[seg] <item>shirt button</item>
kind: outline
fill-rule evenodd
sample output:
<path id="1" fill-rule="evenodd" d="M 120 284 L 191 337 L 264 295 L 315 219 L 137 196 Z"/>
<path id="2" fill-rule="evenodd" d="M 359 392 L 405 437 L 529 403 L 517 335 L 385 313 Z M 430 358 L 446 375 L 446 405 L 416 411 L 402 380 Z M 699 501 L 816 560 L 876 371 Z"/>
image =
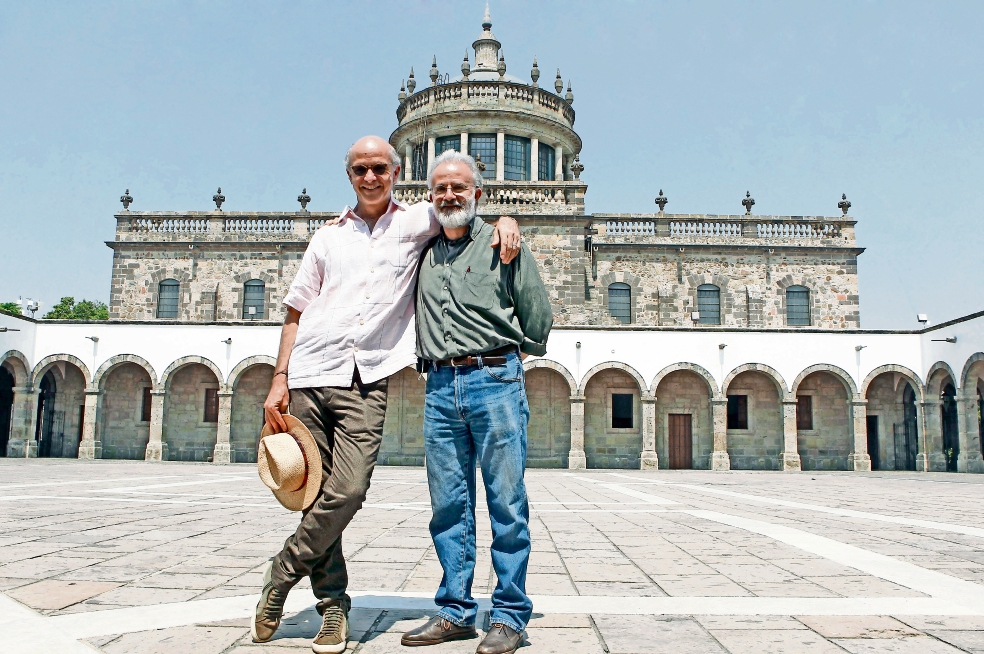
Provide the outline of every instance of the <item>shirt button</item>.
<path id="1" fill-rule="evenodd" d="M 444 285 L 443 290 L 448 290 L 448 288 L 449 287 L 445 286 Z"/>
<path id="2" fill-rule="evenodd" d="M 370 248 L 374 248 L 374 243 L 372 243 L 371 245 L 370 243 Z"/>
<path id="3" fill-rule="evenodd" d="M 374 273 L 374 269 L 370 269 L 370 273 Z"/>
<path id="4" fill-rule="evenodd" d="M 448 313 L 448 309 L 446 307 L 444 310 L 443 308 L 443 313 L 446 314 Z"/>
<path id="5" fill-rule="evenodd" d="M 358 352 L 356 351 L 358 351 L 358 347 L 356 345 L 354 348 L 354 351 Z"/>
<path id="6" fill-rule="evenodd" d="M 359 323 L 361 325 L 365 324 L 364 323 L 364 320 L 360 320 Z"/>
<path id="7" fill-rule="evenodd" d="M 368 294 L 364 297 L 367 299 L 371 298 L 370 297 Z"/>

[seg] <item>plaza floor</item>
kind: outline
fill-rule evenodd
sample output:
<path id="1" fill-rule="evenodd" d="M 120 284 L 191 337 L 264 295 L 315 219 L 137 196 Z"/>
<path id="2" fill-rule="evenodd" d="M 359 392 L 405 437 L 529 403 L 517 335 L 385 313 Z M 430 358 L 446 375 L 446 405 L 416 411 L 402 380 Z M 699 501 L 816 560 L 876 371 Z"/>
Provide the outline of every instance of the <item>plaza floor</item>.
<path id="1" fill-rule="evenodd" d="M 984 652 L 984 525 L 984 476 L 904 473 L 789 473 L 589 470 L 579 472 L 532 470 L 527 472 L 533 541 L 527 588 L 535 603 L 523 653 L 785 653 L 800 652 L 907 653 Z M 0 652 L 45 652 L 290 654 L 307 651 L 321 623 L 306 583 L 291 591 L 286 619 L 274 640 L 264 645 L 251 644 L 248 629 L 264 565 L 295 527 L 299 515 L 282 510 L 259 481 L 253 466 L 134 462 L 0 459 Z M 367 503 L 343 536 L 354 602 L 350 650 L 366 654 L 414 651 L 400 646 L 399 635 L 433 613 L 432 595 L 442 575 L 426 528 L 430 513 L 426 479 L 421 468 L 379 467 Z M 495 580 L 488 551 L 490 529 L 480 501 L 478 569 L 474 589 L 486 608 Z M 474 652 L 477 639 L 427 648 L 424 652 Z"/>

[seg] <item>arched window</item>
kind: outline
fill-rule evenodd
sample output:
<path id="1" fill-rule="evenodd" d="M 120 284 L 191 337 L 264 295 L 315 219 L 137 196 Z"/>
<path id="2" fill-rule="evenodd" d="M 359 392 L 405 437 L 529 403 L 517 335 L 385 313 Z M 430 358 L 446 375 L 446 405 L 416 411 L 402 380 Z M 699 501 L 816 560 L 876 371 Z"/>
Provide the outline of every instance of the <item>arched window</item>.
<path id="1" fill-rule="evenodd" d="M 178 281 L 174 279 L 167 279 L 160 282 L 159 287 L 157 314 L 157 318 L 172 319 L 176 319 L 178 316 L 179 294 L 180 286 Z"/>
<path id="2" fill-rule="evenodd" d="M 538 181 L 554 181 L 556 169 L 555 166 L 555 148 L 540 141 L 538 148 Z"/>
<path id="3" fill-rule="evenodd" d="M 811 325 L 810 299 L 810 290 L 803 286 L 791 286 L 786 289 L 786 309 L 787 325 L 792 326 L 807 326 Z"/>
<path id="4" fill-rule="evenodd" d="M 504 180 L 530 181 L 531 155 L 531 140 L 528 138 L 506 135 L 504 145 Z"/>
<path id="5" fill-rule="evenodd" d="M 447 150 L 460 150 L 460 135 L 454 135 L 452 136 L 448 136 L 437 138 L 435 141 L 435 156 L 439 155 Z"/>
<path id="6" fill-rule="evenodd" d="M 495 178 L 496 164 L 497 140 L 497 134 L 470 134 L 468 140 L 468 148 L 470 156 L 480 160 L 486 165 L 486 173 L 483 177 Z"/>
<path id="7" fill-rule="evenodd" d="M 608 307 L 610 315 L 622 323 L 631 323 L 631 288 L 627 283 L 612 283 L 608 288 Z"/>
<path id="8" fill-rule="evenodd" d="M 244 283 L 243 308 L 243 319 L 248 320 L 260 320 L 264 318 L 265 285 L 263 281 L 254 279 Z"/>
<path id="9" fill-rule="evenodd" d="M 697 292 L 697 309 L 699 313 L 699 324 L 717 325 L 721 325 L 720 306 L 720 291 L 719 287 L 709 284 L 703 284 L 698 287 Z"/>

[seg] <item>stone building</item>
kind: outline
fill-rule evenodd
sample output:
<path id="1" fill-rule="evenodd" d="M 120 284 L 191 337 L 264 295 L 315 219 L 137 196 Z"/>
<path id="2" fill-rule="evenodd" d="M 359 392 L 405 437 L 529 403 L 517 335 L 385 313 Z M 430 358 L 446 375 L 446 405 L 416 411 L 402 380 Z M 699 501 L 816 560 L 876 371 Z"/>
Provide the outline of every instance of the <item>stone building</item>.
<path id="1" fill-rule="evenodd" d="M 984 389 L 984 313 L 918 331 L 874 332 L 860 330 L 855 223 L 842 196 L 837 217 L 753 215 L 754 199 L 746 195 L 743 215 L 666 214 L 667 199 L 660 190 L 655 214 L 587 213 L 571 84 L 557 75 L 549 89 L 539 86 L 540 70 L 534 60 L 528 83 L 510 75 L 487 14 L 479 37 L 453 77 L 431 64 L 430 83 L 418 89 L 413 70 L 398 94 L 397 125 L 390 138 L 405 164 L 394 194 L 408 203 L 426 199 L 426 165 L 448 147 L 471 153 L 485 166 L 482 216 L 515 215 L 538 262 L 554 304 L 555 324 L 545 357 L 527 360 L 525 383 L 531 411 L 528 465 L 562 467 L 860 470 L 877 469 L 984 471 L 981 453 L 981 400 Z M 296 212 L 223 212 L 220 188 L 214 212 L 129 212 L 129 190 L 117 219 L 109 323 L 67 323 L 0 317 L 0 455 L 63 456 L 239 462 L 253 462 L 284 311 L 281 303 L 312 234 L 337 212 L 308 212 L 306 191 Z M 418 466 L 423 460 L 423 382 L 409 368 L 391 377 L 380 463 Z"/>

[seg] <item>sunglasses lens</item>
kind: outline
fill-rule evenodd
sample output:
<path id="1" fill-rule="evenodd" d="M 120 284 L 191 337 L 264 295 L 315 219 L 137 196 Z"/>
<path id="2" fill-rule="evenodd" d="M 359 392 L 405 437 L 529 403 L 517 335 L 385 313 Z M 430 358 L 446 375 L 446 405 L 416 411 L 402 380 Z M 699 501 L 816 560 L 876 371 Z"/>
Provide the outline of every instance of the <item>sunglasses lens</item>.
<path id="1" fill-rule="evenodd" d="M 384 164 L 373 165 L 372 169 L 373 173 L 378 176 L 386 174 L 388 171 L 388 166 Z"/>
<path id="2" fill-rule="evenodd" d="M 365 166 L 357 165 L 351 167 L 352 172 L 358 177 L 364 176 L 368 172 L 368 168 Z"/>
<path id="3" fill-rule="evenodd" d="M 388 165 L 382 164 L 378 164 L 370 167 L 359 165 L 352 166 L 351 170 L 356 176 L 360 177 L 365 176 L 370 169 L 371 169 L 375 176 L 380 176 L 385 175 L 389 169 Z"/>

